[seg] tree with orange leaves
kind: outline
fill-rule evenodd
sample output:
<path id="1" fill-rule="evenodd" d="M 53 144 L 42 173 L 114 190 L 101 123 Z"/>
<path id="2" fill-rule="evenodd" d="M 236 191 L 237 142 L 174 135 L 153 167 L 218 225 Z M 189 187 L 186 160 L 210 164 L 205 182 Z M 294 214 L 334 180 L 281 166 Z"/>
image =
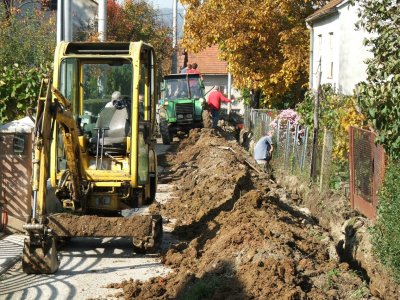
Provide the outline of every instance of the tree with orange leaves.
<path id="1" fill-rule="evenodd" d="M 158 66 L 161 67 L 163 73 L 168 73 L 171 67 L 172 47 L 172 33 L 170 28 L 158 20 L 157 11 L 146 1 L 125 1 L 125 5 L 120 4 L 114 0 L 107 0 L 107 39 L 110 41 L 137 41 L 142 40 L 150 44 L 154 47 L 157 57 Z"/>
<path id="2" fill-rule="evenodd" d="M 327 1 L 295 0 L 181 0 L 182 4 L 187 5 L 187 11 L 185 21 L 183 45 L 190 51 L 197 52 L 210 45 L 217 44 L 221 52 L 221 58 L 228 62 L 230 71 L 235 79 L 235 85 L 239 88 L 251 89 L 264 95 L 263 105 L 275 104 L 276 107 L 291 106 L 302 97 L 302 93 L 308 81 L 309 45 L 309 33 L 305 25 L 305 18 Z"/>
<path id="3" fill-rule="evenodd" d="M 172 30 L 158 19 L 157 12 L 147 0 L 126 0 L 124 6 L 115 0 L 107 0 L 107 41 L 143 41 L 150 44 L 154 47 L 156 54 L 158 66 L 161 72 L 165 74 L 169 72 L 171 67 L 172 49 Z M 84 25 L 79 32 L 81 34 L 76 40 L 98 41 L 99 36 L 95 28 Z"/>

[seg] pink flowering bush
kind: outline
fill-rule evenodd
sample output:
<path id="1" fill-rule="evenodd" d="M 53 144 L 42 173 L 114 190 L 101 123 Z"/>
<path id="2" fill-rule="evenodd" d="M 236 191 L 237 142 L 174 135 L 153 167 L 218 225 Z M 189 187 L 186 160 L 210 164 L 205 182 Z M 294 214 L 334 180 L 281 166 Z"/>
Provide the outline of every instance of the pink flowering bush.
<path id="1" fill-rule="evenodd" d="M 277 127 L 279 119 L 281 128 L 284 127 L 288 126 L 288 122 L 291 126 L 295 126 L 299 124 L 300 118 L 300 117 L 295 110 L 291 109 L 288 109 L 281 111 L 277 117 L 271 122 L 270 126 L 272 126 L 275 130 Z"/>

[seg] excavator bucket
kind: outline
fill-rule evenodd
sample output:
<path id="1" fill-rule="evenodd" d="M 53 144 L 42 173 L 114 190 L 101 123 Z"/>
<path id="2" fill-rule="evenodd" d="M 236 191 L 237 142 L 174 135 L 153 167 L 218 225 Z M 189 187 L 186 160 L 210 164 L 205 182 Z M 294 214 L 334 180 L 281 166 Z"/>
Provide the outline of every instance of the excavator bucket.
<path id="1" fill-rule="evenodd" d="M 47 237 L 38 244 L 32 243 L 29 239 L 25 239 L 23 251 L 22 260 L 23 271 L 28 274 L 51 274 L 57 271 L 59 266 L 59 260 L 57 254 L 55 239 L 51 237 Z"/>

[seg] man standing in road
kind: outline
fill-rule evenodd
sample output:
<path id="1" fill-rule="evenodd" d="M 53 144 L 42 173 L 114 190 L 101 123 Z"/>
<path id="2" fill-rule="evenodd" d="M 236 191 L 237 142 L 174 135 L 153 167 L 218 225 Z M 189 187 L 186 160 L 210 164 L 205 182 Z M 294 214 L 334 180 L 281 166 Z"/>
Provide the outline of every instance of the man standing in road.
<path id="1" fill-rule="evenodd" d="M 230 103 L 234 100 L 226 98 L 219 90 L 219 86 L 215 86 L 213 90 L 210 94 L 208 98 L 208 106 L 211 113 L 212 119 L 212 128 L 217 128 L 219 117 L 219 113 L 221 105 L 221 101 L 226 103 Z"/>

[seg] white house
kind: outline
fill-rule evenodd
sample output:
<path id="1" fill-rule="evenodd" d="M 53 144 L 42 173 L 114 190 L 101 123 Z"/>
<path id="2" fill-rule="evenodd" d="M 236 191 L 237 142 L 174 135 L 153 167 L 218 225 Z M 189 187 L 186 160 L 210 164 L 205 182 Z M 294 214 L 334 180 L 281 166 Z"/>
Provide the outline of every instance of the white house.
<path id="1" fill-rule="evenodd" d="M 332 84 L 338 92 L 347 95 L 351 95 L 356 84 L 366 79 L 366 67 L 365 60 L 372 55 L 362 43 L 368 34 L 363 29 L 356 29 L 356 23 L 358 19 L 359 6 L 350 4 L 348 0 L 333 0 L 311 15 L 306 20 L 307 26 L 310 30 L 310 86 L 313 90 L 317 89 L 320 73 L 321 72 L 320 84 Z"/>

